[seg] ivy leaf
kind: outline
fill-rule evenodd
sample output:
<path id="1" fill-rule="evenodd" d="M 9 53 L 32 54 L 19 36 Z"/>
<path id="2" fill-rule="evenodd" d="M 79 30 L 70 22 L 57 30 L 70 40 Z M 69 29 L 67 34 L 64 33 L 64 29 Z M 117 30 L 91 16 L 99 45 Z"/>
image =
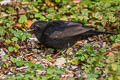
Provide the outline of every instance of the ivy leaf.
<path id="1" fill-rule="evenodd" d="M 21 39 L 23 42 L 26 38 L 26 35 L 23 35 Z"/>
<path id="2" fill-rule="evenodd" d="M 8 39 L 4 41 L 7 43 L 8 44 L 12 43 L 11 42 L 11 40 Z"/>
<path id="3" fill-rule="evenodd" d="M 25 23 L 26 25 L 27 21 L 27 17 L 25 15 L 21 15 L 19 21 L 21 23 Z"/>
<path id="4" fill-rule="evenodd" d="M 13 37 L 12 40 L 13 41 L 18 41 L 18 38 L 17 37 Z"/>
<path id="5" fill-rule="evenodd" d="M 15 51 L 14 50 L 14 48 L 10 46 L 9 48 L 8 46 L 8 51 L 11 52 Z"/>
<path id="6" fill-rule="evenodd" d="M 55 0 L 56 3 L 58 3 L 62 0 Z"/>
<path id="7" fill-rule="evenodd" d="M 116 71 L 118 66 L 116 65 L 118 64 L 111 64 L 112 70 Z"/>
<path id="8" fill-rule="evenodd" d="M 0 27 L 0 35 L 2 36 L 3 35 L 5 30 L 4 29 L 3 27 Z"/>

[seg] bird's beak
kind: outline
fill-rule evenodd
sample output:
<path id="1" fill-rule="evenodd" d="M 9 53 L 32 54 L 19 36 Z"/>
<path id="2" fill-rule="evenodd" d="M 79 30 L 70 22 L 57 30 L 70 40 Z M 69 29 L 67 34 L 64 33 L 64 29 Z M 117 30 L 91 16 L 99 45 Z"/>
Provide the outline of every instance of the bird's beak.
<path id="1" fill-rule="evenodd" d="M 29 33 L 34 32 L 35 29 L 30 29 L 26 30 L 26 32 L 31 32 Z"/>

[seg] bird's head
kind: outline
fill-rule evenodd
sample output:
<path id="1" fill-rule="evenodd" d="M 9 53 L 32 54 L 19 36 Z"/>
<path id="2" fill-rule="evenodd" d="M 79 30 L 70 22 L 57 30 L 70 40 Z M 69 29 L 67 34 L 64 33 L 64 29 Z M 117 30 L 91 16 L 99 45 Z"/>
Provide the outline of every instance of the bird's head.
<path id="1" fill-rule="evenodd" d="M 33 33 L 31 34 L 35 34 L 35 35 L 38 39 L 39 40 L 40 40 L 43 32 L 47 24 L 47 22 L 45 21 L 37 21 L 33 23 L 27 31 L 28 32 Z"/>
<path id="2" fill-rule="evenodd" d="M 33 23 L 27 31 L 28 32 L 35 34 L 37 32 L 42 32 L 44 29 L 47 23 L 46 21 L 37 21 Z"/>

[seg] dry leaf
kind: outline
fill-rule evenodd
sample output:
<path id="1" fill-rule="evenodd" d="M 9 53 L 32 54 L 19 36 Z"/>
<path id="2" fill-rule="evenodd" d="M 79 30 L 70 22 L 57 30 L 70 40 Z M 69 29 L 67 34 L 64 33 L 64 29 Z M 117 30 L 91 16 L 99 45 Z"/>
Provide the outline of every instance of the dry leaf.
<path id="1" fill-rule="evenodd" d="M 75 3 L 80 3 L 80 0 L 71 0 Z"/>
<path id="2" fill-rule="evenodd" d="M 28 20 L 27 23 L 27 28 L 29 28 L 33 22 L 32 20 Z"/>
<path id="3" fill-rule="evenodd" d="M 113 56 L 115 55 L 111 52 L 110 52 L 105 55 L 107 56 Z"/>
<path id="4" fill-rule="evenodd" d="M 112 48 L 120 48 L 120 42 L 116 42 L 118 43 L 114 43 L 112 46 Z"/>
<path id="5" fill-rule="evenodd" d="M 53 58 L 52 59 L 51 57 L 50 62 L 55 62 L 57 60 Z"/>
<path id="6" fill-rule="evenodd" d="M 59 66 L 57 67 L 62 67 L 66 62 L 65 58 L 61 57 L 62 58 L 57 58 L 55 63 L 54 61 L 54 65 Z"/>
<path id="7" fill-rule="evenodd" d="M 52 7 L 56 6 L 55 5 L 55 3 L 54 3 L 49 0 L 45 0 L 45 4 L 46 2 L 47 6 Z"/>

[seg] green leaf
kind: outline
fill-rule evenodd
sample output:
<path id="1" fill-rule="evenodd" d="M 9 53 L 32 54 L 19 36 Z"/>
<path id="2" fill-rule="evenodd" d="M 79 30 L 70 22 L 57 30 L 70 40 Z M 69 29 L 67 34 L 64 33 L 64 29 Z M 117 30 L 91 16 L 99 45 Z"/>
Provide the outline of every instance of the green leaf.
<path id="1" fill-rule="evenodd" d="M 13 48 L 15 53 L 18 52 L 18 49 L 15 47 Z"/>
<path id="2" fill-rule="evenodd" d="M 55 0 L 56 3 L 58 3 L 62 0 Z"/>
<path id="3" fill-rule="evenodd" d="M 82 61 L 86 60 L 85 59 L 84 55 L 83 57 L 82 55 L 80 59 L 82 60 L 80 61 Z"/>
<path id="4" fill-rule="evenodd" d="M 44 69 L 42 64 L 35 64 L 36 68 L 36 69 L 43 70 Z"/>
<path id="5" fill-rule="evenodd" d="M 27 24 L 27 19 L 26 15 L 21 15 L 19 21 L 19 23 L 22 23 Z"/>
<path id="6" fill-rule="evenodd" d="M 51 14 L 56 13 L 54 9 L 55 8 L 51 8 L 47 9 L 48 14 L 49 13 L 53 13 Z"/>
<path id="7" fill-rule="evenodd" d="M 24 65 L 24 61 L 16 61 L 16 65 L 19 67 L 23 66 Z"/>
<path id="8" fill-rule="evenodd" d="M 59 67 L 56 71 L 57 74 L 63 74 L 64 73 L 64 69 L 60 68 Z"/>
<path id="9" fill-rule="evenodd" d="M 4 58 L 5 59 L 9 58 L 9 56 L 7 55 L 5 55 Z"/>
<path id="10" fill-rule="evenodd" d="M 76 80 L 73 78 L 68 78 L 68 80 Z"/>
<path id="11" fill-rule="evenodd" d="M 13 41 L 18 41 L 18 38 L 17 37 L 13 37 L 12 40 Z"/>
<path id="12" fill-rule="evenodd" d="M 64 4 L 71 1 L 68 0 L 62 0 Z"/>
<path id="13" fill-rule="evenodd" d="M 48 68 L 47 71 L 48 74 L 53 74 L 55 72 L 55 68 L 54 67 L 52 68 Z"/>
<path id="14" fill-rule="evenodd" d="M 89 48 L 90 50 L 91 45 L 88 43 L 86 43 L 85 46 L 85 48 Z"/>
<path id="15" fill-rule="evenodd" d="M 5 31 L 3 27 L 0 27 L 0 35 L 3 36 L 4 35 L 4 31 Z"/>
<path id="16" fill-rule="evenodd" d="M 8 39 L 4 41 L 7 43 L 8 44 L 12 43 L 11 42 L 11 40 Z"/>
<path id="17" fill-rule="evenodd" d="M 47 50 L 50 52 L 54 52 L 54 49 L 50 48 Z"/>
<path id="18" fill-rule="evenodd" d="M 36 12 L 35 17 L 40 19 L 41 20 L 45 20 L 46 19 L 41 13 L 37 13 Z"/>
<path id="19" fill-rule="evenodd" d="M 87 17 L 89 12 L 88 9 L 84 9 L 81 11 L 82 15 L 82 16 L 86 16 Z"/>
<path id="20" fill-rule="evenodd" d="M 37 18 L 39 18 L 43 15 L 40 13 L 36 13 L 35 16 Z"/>
<path id="21" fill-rule="evenodd" d="M 38 12 L 40 11 L 35 7 L 32 7 L 33 11 Z M 36 2 L 35 1 L 35 3 L 36 3 Z"/>
<path id="22" fill-rule="evenodd" d="M 99 50 L 102 52 L 106 52 L 106 48 L 104 47 L 103 47 Z"/>
<path id="23" fill-rule="evenodd" d="M 21 41 L 23 41 L 27 38 L 26 35 L 24 35 L 21 37 Z"/>
<path id="24" fill-rule="evenodd" d="M 81 48 L 78 52 L 79 56 L 81 54 L 83 54 L 83 52 L 84 52 Z"/>
<path id="25" fill-rule="evenodd" d="M 14 50 L 14 48 L 10 46 L 9 48 L 8 46 L 8 51 L 13 52 Z"/>
<path id="26" fill-rule="evenodd" d="M 38 0 L 38 2 L 42 2 L 42 0 Z"/>
<path id="27" fill-rule="evenodd" d="M 20 66 L 24 65 L 24 61 L 19 58 L 18 59 L 14 58 L 11 58 L 11 61 L 17 65 L 18 67 L 22 67 Z"/>
<path id="28" fill-rule="evenodd" d="M 117 64 L 111 64 L 112 70 L 116 71 L 118 66 Z"/>

